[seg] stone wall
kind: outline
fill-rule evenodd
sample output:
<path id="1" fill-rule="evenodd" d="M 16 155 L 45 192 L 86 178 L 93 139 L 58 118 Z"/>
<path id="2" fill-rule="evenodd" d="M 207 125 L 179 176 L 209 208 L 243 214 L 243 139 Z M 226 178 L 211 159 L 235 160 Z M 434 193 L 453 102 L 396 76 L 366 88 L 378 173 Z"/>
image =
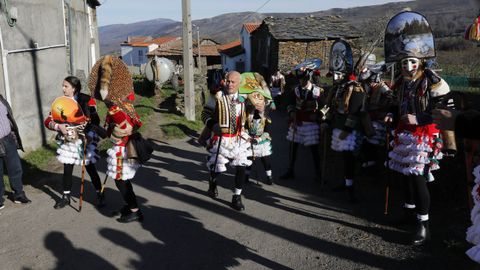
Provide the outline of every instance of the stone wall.
<path id="1" fill-rule="evenodd" d="M 292 69 L 296 65 L 302 62 L 306 59 L 313 58 L 319 58 L 323 60 L 323 64 L 322 68 L 328 68 L 330 50 L 333 40 L 327 40 L 323 41 L 305 42 L 291 41 L 279 42 L 278 61 L 278 66 L 280 70 L 284 72 Z"/>

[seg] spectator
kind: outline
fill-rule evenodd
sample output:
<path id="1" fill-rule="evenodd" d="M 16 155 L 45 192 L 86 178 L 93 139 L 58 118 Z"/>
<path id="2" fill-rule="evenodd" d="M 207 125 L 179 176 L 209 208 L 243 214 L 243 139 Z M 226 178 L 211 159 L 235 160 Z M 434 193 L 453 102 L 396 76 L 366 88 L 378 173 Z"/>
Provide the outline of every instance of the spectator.
<path id="1" fill-rule="evenodd" d="M 9 180 L 11 186 L 14 192 L 13 199 L 14 203 L 23 204 L 27 204 L 31 202 L 26 196 L 23 190 L 22 177 L 23 172 L 20 158 L 18 154 L 17 149 L 23 150 L 23 148 L 17 125 L 13 117 L 12 109 L 9 104 L 1 94 L 0 96 L 0 180 L 2 180 L 0 184 L 0 209 L 4 208 L 4 201 L 3 197 L 4 193 L 3 170 L 4 162 L 7 168 Z"/>

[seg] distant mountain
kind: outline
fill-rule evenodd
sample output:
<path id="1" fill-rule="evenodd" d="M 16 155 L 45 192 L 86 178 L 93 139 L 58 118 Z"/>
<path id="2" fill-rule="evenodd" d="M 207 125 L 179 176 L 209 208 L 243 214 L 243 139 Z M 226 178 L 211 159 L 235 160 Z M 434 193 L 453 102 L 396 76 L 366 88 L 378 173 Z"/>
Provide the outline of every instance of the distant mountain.
<path id="1" fill-rule="evenodd" d="M 158 37 L 154 34 L 158 29 L 162 29 L 165 27 L 170 28 L 170 25 L 179 23 L 175 21 L 170 19 L 156 19 L 128 24 L 117 24 L 104 26 L 99 28 L 99 39 L 100 43 L 101 55 L 120 51 L 120 44 L 127 39 L 128 36 L 147 36 Z"/>
<path id="2" fill-rule="evenodd" d="M 477 14 L 478 9 L 473 4 L 472 0 L 422 0 L 418 1 L 399 2 L 380 5 L 350 8 L 345 9 L 335 8 L 330 10 L 307 13 L 257 13 L 249 12 L 225 14 L 206 19 L 194 20 L 193 24 L 198 25 L 201 37 L 208 37 L 221 43 L 225 43 L 239 38 L 239 33 L 244 22 L 261 22 L 266 16 L 283 17 L 297 17 L 309 15 L 318 16 L 339 15 L 352 24 L 362 29 L 368 28 L 369 24 L 386 16 L 389 17 L 406 8 L 422 13 L 427 17 L 437 37 L 457 35 L 463 33 L 465 27 Z M 110 25 L 99 27 L 99 34 L 101 54 L 120 52 L 120 43 L 126 40 L 128 36 L 142 35 L 155 37 L 168 35 L 173 36 L 182 36 L 182 22 L 166 19 L 156 19 L 135 23 Z M 194 35 L 197 29 L 193 27 Z"/>

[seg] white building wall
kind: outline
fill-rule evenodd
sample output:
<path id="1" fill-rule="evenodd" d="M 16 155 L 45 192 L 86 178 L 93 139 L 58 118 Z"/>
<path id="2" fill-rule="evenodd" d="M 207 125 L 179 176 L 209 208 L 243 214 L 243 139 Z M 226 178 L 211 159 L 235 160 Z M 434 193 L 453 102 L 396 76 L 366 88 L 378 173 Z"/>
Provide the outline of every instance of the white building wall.
<path id="1" fill-rule="evenodd" d="M 234 57 L 230 57 L 224 54 L 220 53 L 222 62 L 222 68 L 224 72 L 229 71 L 236 70 L 240 72 L 244 72 L 247 70 L 237 70 L 237 62 L 245 62 L 245 56 L 244 54 L 240 54 L 240 55 Z"/>
<path id="2" fill-rule="evenodd" d="M 121 53 L 123 61 L 129 66 L 141 66 L 141 65 L 146 63 L 148 59 L 147 58 L 147 54 L 149 51 L 149 47 L 145 46 L 146 47 L 134 47 L 127 45 L 121 45 Z"/>
<path id="3" fill-rule="evenodd" d="M 252 60 L 251 53 L 251 45 L 250 34 L 247 32 L 243 26 L 240 34 L 242 47 L 244 48 L 245 52 L 245 71 L 247 72 L 251 71 L 252 66 L 251 63 L 251 58 Z"/>

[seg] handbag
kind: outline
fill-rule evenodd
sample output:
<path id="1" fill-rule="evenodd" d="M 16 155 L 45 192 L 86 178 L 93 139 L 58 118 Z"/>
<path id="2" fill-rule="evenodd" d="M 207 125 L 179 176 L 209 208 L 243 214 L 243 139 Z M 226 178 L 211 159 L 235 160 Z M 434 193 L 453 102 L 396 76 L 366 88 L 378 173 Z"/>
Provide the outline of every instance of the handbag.
<path id="1" fill-rule="evenodd" d="M 141 164 L 143 164 L 150 159 L 153 151 L 153 147 L 150 141 L 146 140 L 142 137 L 141 133 L 137 132 L 130 135 L 129 140 L 127 144 L 127 154 L 128 158 L 132 158 L 136 159 Z M 134 151 L 137 153 L 133 154 L 132 152 L 132 157 L 128 154 L 130 151 Z M 129 151 L 129 148 L 133 149 Z"/>

